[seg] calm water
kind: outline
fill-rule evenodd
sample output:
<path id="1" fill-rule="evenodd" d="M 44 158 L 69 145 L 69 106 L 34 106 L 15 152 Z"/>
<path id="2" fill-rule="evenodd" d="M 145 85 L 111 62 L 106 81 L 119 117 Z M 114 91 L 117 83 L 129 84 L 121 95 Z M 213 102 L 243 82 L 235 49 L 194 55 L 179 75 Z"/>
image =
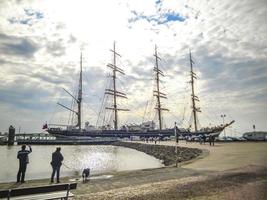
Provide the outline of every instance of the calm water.
<path id="1" fill-rule="evenodd" d="M 61 146 L 61 151 L 64 157 L 63 164 L 61 168 L 61 177 L 66 176 L 80 175 L 82 170 L 86 167 L 91 167 L 91 174 L 96 174 L 138 169 L 153 168 L 157 168 L 163 166 L 160 161 L 149 155 L 132 149 L 122 147 L 97 145 L 95 146 Z M 33 152 L 29 156 L 30 163 L 28 164 L 26 174 L 26 180 L 32 179 L 49 178 L 51 174 L 51 167 L 50 163 L 52 154 L 55 150 L 57 146 L 52 145 L 46 146 L 37 145 L 32 147 Z M 22 148 L 19 146 L 14 146 L 10 147 L 4 146 L 0 146 L 0 182 L 15 181 L 19 162 L 17 158 L 17 152 Z"/>

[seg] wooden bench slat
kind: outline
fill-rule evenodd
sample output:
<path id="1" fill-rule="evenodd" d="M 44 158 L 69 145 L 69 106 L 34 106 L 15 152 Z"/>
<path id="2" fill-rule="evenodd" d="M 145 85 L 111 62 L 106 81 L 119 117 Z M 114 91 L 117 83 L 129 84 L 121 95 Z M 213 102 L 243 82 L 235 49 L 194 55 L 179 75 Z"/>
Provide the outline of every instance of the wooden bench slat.
<path id="1" fill-rule="evenodd" d="M 66 197 L 67 192 L 57 192 L 55 193 L 40 194 L 38 195 L 39 194 L 33 195 L 29 195 L 14 197 L 12 198 L 11 196 L 10 200 L 38 200 L 36 199 L 40 200 L 57 199 L 63 198 Z M 74 194 L 70 192 L 69 193 L 69 197 L 74 197 Z"/>
<path id="2" fill-rule="evenodd" d="M 31 194 L 47 193 L 51 192 L 55 192 L 64 190 L 68 190 L 68 184 L 59 184 L 55 185 L 49 185 L 36 187 L 20 188 L 12 189 L 11 193 L 11 197 L 14 196 L 24 195 Z M 77 183 L 70 183 L 70 189 L 76 189 L 77 185 Z"/>
<path id="3" fill-rule="evenodd" d="M 44 186 L 36 187 L 20 188 L 12 189 L 11 193 L 11 197 L 14 196 L 24 195 L 31 194 L 46 193 L 60 191 L 64 190 L 68 190 L 68 184 L 58 184 L 54 185 L 48 185 Z M 70 190 L 72 189 L 76 189 L 77 185 L 77 183 L 70 183 Z"/>
<path id="4" fill-rule="evenodd" d="M 69 190 L 76 189 L 77 185 L 77 183 L 65 183 L 63 184 L 50 185 L 42 186 L 31 187 L 21 188 L 17 188 L 2 190 L 0 192 L 0 198 L 6 199 L 8 197 L 9 191 L 10 190 L 11 191 L 10 194 L 11 199 L 19 199 L 21 196 L 21 199 L 25 199 L 26 198 L 23 197 L 28 196 L 27 200 L 31 196 L 41 196 L 45 197 L 45 195 L 57 194 L 61 194 L 65 193 L 65 196 L 67 195 L 68 188 Z M 73 194 L 69 192 L 69 194 Z M 39 199 L 37 198 L 35 197 L 35 199 Z M 63 197 L 65 197 L 64 196 L 60 196 Z"/>
<path id="5" fill-rule="evenodd" d="M 0 190 L 0 199 L 3 197 L 7 197 L 8 193 L 9 193 L 8 189 L 4 190 Z"/>

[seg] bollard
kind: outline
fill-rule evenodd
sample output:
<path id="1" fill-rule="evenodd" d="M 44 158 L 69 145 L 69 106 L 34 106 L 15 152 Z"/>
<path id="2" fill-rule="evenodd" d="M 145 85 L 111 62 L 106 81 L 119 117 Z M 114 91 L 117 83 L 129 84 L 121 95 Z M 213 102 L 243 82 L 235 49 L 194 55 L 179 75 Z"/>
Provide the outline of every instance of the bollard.
<path id="1" fill-rule="evenodd" d="M 9 147 L 10 145 L 14 145 L 15 133 L 15 129 L 11 124 L 9 128 L 8 139 L 8 143 Z"/>
<path id="2" fill-rule="evenodd" d="M 175 166 L 178 167 L 182 166 L 181 165 L 182 158 L 179 156 L 176 160 Z"/>

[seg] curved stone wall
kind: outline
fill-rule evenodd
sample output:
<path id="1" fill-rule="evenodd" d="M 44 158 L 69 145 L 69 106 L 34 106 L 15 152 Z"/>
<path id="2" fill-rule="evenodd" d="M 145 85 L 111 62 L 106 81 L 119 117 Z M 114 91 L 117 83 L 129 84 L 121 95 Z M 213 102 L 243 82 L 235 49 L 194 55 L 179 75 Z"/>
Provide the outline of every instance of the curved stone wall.
<path id="1" fill-rule="evenodd" d="M 129 148 L 132 148 L 145 153 L 163 161 L 164 166 L 168 166 L 176 164 L 180 162 L 185 162 L 196 158 L 202 153 L 202 149 L 193 148 L 181 147 L 177 146 L 177 154 L 175 151 L 175 146 L 156 145 L 152 144 L 146 144 L 127 142 L 115 142 L 110 145 L 119 146 L 121 146 Z"/>

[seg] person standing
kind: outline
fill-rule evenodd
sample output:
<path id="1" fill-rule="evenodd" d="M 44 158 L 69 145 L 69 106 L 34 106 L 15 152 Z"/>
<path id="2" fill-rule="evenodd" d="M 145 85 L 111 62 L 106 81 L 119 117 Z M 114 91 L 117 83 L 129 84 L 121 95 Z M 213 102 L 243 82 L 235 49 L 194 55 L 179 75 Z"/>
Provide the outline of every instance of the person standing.
<path id="1" fill-rule="evenodd" d="M 203 140 L 203 136 L 201 135 L 200 134 L 199 139 L 200 145 L 202 145 Z"/>
<path id="2" fill-rule="evenodd" d="M 51 182 L 52 184 L 54 182 L 54 178 L 56 172 L 57 174 L 57 183 L 60 183 L 59 179 L 60 175 L 60 168 L 62 164 L 63 159 L 64 159 L 60 151 L 61 151 L 61 148 L 59 147 L 57 147 L 55 152 L 53 153 L 52 154 L 52 160 L 50 164 L 51 164 L 53 170 L 52 173 L 51 178 Z"/>
<path id="3" fill-rule="evenodd" d="M 214 147 L 215 138 L 214 134 L 211 139 L 212 140 L 212 144 Z"/>
<path id="4" fill-rule="evenodd" d="M 209 141 L 210 147 L 212 144 L 212 137 L 213 136 L 209 135 Z"/>
<path id="5" fill-rule="evenodd" d="M 206 136 L 207 135 L 203 134 L 203 142 L 205 146 L 206 140 Z"/>
<path id="6" fill-rule="evenodd" d="M 19 182 L 24 183 L 25 181 L 25 175 L 28 162 L 29 164 L 29 159 L 28 154 L 32 152 L 32 150 L 31 146 L 29 146 L 29 150 L 26 150 L 26 146 L 25 144 L 20 148 L 23 150 L 18 151 L 17 155 L 17 159 L 19 159 L 19 169 L 17 175 L 17 183 Z"/>
<path id="7" fill-rule="evenodd" d="M 213 135 L 209 135 L 209 142 L 210 146 L 214 146 L 215 136 Z"/>

